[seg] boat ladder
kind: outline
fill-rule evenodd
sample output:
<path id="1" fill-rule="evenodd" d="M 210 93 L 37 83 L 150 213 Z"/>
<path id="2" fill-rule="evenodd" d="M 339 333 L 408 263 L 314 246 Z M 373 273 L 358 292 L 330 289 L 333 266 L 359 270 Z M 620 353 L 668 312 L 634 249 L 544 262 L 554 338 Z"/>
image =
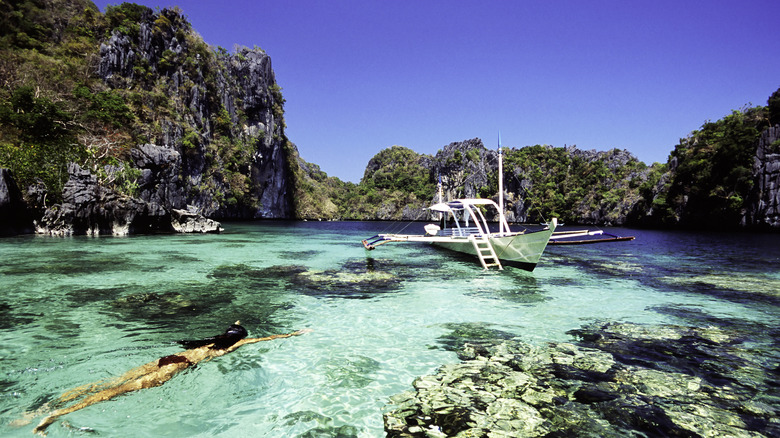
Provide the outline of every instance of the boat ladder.
<path id="1" fill-rule="evenodd" d="M 492 245 L 486 236 L 481 236 L 473 235 L 469 237 L 474 247 L 477 256 L 481 264 L 485 270 L 489 270 L 492 267 L 496 267 L 500 270 L 504 270 L 496 254 Z"/>

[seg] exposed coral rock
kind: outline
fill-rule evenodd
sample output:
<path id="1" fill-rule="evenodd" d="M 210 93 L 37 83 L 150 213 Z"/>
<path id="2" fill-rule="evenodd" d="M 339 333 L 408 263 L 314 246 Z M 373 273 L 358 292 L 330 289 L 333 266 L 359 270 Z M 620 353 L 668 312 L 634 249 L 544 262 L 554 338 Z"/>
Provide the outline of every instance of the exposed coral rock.
<path id="1" fill-rule="evenodd" d="M 413 382 L 414 390 L 391 397 L 393 409 L 384 415 L 387 437 L 420 437 L 459 436 L 480 437 L 589 436 L 612 437 L 635 436 L 776 436 L 780 429 L 777 419 L 778 379 L 776 364 L 742 345 L 739 339 L 719 329 L 670 326 L 647 326 L 622 323 L 596 324 L 571 332 L 581 339 L 580 345 L 557 343 L 535 346 L 517 341 L 466 345 L 460 353 L 462 363 L 443 366 L 436 375 L 420 377 Z"/>

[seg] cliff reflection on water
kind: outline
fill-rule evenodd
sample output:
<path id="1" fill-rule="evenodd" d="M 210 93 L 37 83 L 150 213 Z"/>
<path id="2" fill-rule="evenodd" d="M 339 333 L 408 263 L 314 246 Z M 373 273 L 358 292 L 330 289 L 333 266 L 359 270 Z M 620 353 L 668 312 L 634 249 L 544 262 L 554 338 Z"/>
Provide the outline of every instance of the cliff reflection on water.
<path id="1" fill-rule="evenodd" d="M 305 328 L 315 330 L 305 336 L 249 346 L 191 370 L 160 387 L 135 393 L 67 415 L 61 423 L 110 436 L 146 435 L 167 436 L 384 436 L 382 415 L 393 396 L 409 390 L 415 377 L 433 374 L 441 365 L 458 361 L 456 350 L 470 342 L 517 340 L 535 345 L 578 340 L 569 332 L 597 322 L 612 322 L 716 327 L 763 351 L 767 364 L 777 366 L 778 306 L 780 302 L 780 235 L 698 233 L 622 230 L 614 233 L 637 235 L 636 241 L 601 245 L 549 248 L 535 272 L 483 272 L 476 262 L 455 258 L 429 247 L 387 245 L 367 253 L 359 241 L 391 226 L 381 222 L 262 222 L 226 224 L 222 235 L 178 235 L 117 238 L 46 238 L 27 236 L 0 239 L 0 290 L 0 387 L 0 436 L 29 436 L 34 423 L 16 428 L 9 425 L 72 387 L 116 376 L 131 368 L 177 351 L 176 340 L 214 335 L 239 318 L 253 337 Z M 49 430 L 52 437 L 73 432 L 56 424 Z"/>

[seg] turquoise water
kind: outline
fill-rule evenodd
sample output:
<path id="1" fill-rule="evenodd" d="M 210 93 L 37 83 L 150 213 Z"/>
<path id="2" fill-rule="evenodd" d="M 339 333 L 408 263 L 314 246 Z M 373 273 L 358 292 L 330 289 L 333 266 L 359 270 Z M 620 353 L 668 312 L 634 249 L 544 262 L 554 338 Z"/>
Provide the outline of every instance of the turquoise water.
<path id="1" fill-rule="evenodd" d="M 566 332 L 596 319 L 651 323 L 745 325 L 777 331 L 780 280 L 780 235 L 744 235 L 616 230 L 639 237 L 634 242 L 574 247 L 550 247 L 534 273 L 515 270 L 483 272 L 476 261 L 456 258 L 426 246 L 389 244 L 367 253 L 359 240 L 388 229 L 389 223 L 260 222 L 226 224 L 225 234 L 140 236 L 121 238 L 53 238 L 29 236 L 0 239 L 0 436 L 29 436 L 40 415 L 27 424 L 21 420 L 70 388 L 117 376 L 135 367 L 181 350 L 173 341 L 217 335 L 237 319 L 256 337 L 308 328 L 314 330 L 306 335 L 245 346 L 232 353 L 187 370 L 161 386 L 131 393 L 64 416 L 47 430 L 52 437 L 96 432 L 103 436 L 285 436 L 383 436 L 382 416 L 391 395 L 410 389 L 415 376 L 433 373 L 440 364 L 458 361 L 452 347 L 465 339 L 488 336 L 516 337 L 531 343 L 573 340 Z"/>

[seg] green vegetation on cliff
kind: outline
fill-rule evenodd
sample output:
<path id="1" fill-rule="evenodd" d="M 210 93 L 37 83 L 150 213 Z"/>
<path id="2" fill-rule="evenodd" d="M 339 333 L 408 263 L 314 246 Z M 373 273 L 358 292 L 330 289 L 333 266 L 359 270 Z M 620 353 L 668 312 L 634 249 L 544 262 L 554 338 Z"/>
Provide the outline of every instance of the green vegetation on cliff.
<path id="1" fill-rule="evenodd" d="M 87 91 L 86 84 L 90 82 L 89 68 L 99 47 L 96 37 L 103 25 L 100 14 L 90 1 L 58 1 L 28 0 L 28 1 L 0 1 L 0 76 L 4 78 L 4 85 L 0 90 L 0 166 L 9 168 L 23 187 L 39 184 L 48 194 L 48 201 L 58 201 L 67 175 L 66 168 L 68 162 L 74 161 L 82 164 L 95 157 L 83 139 L 107 125 L 128 123 L 126 107 L 115 99 L 115 95 L 104 89 L 97 95 Z M 101 159 L 110 160 L 115 155 L 107 153 Z M 114 119 L 119 113 L 122 120 Z"/>
<path id="2" fill-rule="evenodd" d="M 94 171 L 102 179 L 107 179 L 103 167 L 109 165 L 124 168 L 130 148 L 139 141 L 142 125 L 128 100 L 128 91 L 110 89 L 94 74 L 101 38 L 109 32 L 114 15 L 103 16 L 91 2 L 85 1 L 0 1 L 4 25 L 0 34 L 0 71 L 6 82 L 0 90 L 0 167 L 10 168 L 21 186 L 39 185 L 46 194 L 46 202 L 61 201 L 62 186 L 67 178 L 66 166 L 70 161 Z M 134 185 L 125 178 L 114 178 L 115 188 L 127 192 Z M 126 4 L 120 7 L 111 7 L 114 12 L 140 7 Z M 122 176 L 127 177 L 133 173 L 126 170 Z"/>
<path id="3" fill-rule="evenodd" d="M 646 181 L 647 166 L 628 152 L 615 149 L 607 152 L 587 152 L 572 148 L 558 148 L 537 145 L 516 150 L 505 150 L 505 170 L 516 178 L 522 188 L 518 195 L 533 203 L 537 211 L 548 217 L 556 217 L 565 222 L 576 223 L 622 223 L 626 213 L 631 207 L 631 202 L 639 197 L 639 186 Z M 533 221 L 543 219 L 532 212 L 528 218 Z"/>
<path id="4" fill-rule="evenodd" d="M 415 195 L 419 199 L 431 199 L 434 193 L 435 186 L 432 180 L 429 170 L 420 165 L 421 155 L 407 148 L 400 146 L 393 146 L 381 151 L 370 160 L 360 185 L 367 191 L 401 192 Z"/>
<path id="5" fill-rule="evenodd" d="M 298 158 L 298 166 L 291 166 L 291 174 L 295 179 L 295 209 L 297 218 L 306 219 L 339 219 L 362 220 L 391 219 L 410 219 L 419 216 L 421 209 L 428 206 L 435 190 L 429 171 L 422 163 L 424 156 L 404 147 L 394 146 L 379 152 L 369 163 L 363 178 L 359 184 L 344 182 L 334 177 L 329 177 L 317 166 Z M 299 155 L 294 151 L 294 156 Z"/>
<path id="6" fill-rule="evenodd" d="M 251 178 L 261 143 L 276 144 L 284 139 L 283 98 L 278 84 L 265 84 L 263 53 L 248 61 L 249 49 L 238 48 L 235 56 L 220 48 L 212 48 L 196 33 L 178 8 L 156 10 L 129 2 L 107 7 L 104 15 L 88 0 L 0 0 L 0 76 L 5 80 L 0 90 L 0 167 L 9 168 L 21 187 L 39 186 L 46 204 L 60 201 L 69 161 L 89 169 L 102 183 L 131 196 L 139 173 L 133 169 L 129 151 L 138 144 L 152 143 L 174 148 L 182 153 L 185 169 L 180 177 L 191 199 L 251 216 L 260 206 L 259 194 L 264 188 Z M 273 116 L 270 121 L 262 111 L 265 107 Z M 247 106 L 241 99 L 257 99 Z M 113 169 L 110 177 L 106 173 L 106 165 Z"/>
<path id="7" fill-rule="evenodd" d="M 362 219 L 412 219 L 418 217 L 421 209 L 429 205 L 435 191 L 435 186 L 430 170 L 422 165 L 423 156 L 405 147 L 399 146 L 392 146 L 381 151 L 370 160 L 360 184 L 351 188 L 344 200 L 348 207 L 344 212 L 354 211 Z"/>
<path id="8" fill-rule="evenodd" d="M 334 201 L 346 190 L 345 186 L 351 183 L 345 183 L 334 177 L 328 177 L 317 165 L 309 163 L 300 158 L 297 148 L 288 141 L 284 143 L 285 152 L 289 158 L 287 162 L 287 174 L 290 179 L 289 186 L 293 188 L 293 213 L 295 218 L 309 220 L 334 220 L 342 217 Z"/>
<path id="9" fill-rule="evenodd" d="M 653 203 L 660 223 L 666 225 L 697 226 L 736 226 L 739 222 L 754 183 L 753 166 L 759 135 L 770 124 L 767 107 L 748 107 L 730 114 L 715 122 L 708 122 L 679 142 L 670 155 L 670 179 L 666 188 Z"/>

